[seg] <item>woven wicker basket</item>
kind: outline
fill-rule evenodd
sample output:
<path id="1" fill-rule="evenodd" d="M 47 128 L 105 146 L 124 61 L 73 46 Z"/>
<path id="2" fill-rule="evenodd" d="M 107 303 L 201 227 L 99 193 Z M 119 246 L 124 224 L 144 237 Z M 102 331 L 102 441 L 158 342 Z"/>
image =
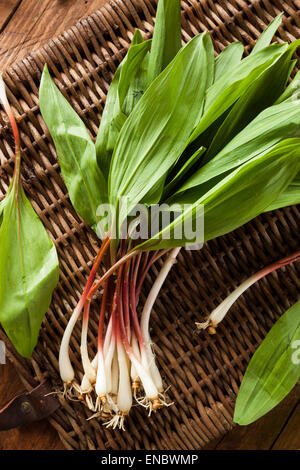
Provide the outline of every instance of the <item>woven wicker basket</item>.
<path id="1" fill-rule="evenodd" d="M 127 432 L 107 430 L 96 420 L 86 421 L 89 413 L 80 403 L 64 401 L 59 395 L 61 406 L 50 419 L 67 449 L 198 449 L 231 429 L 234 404 L 240 383 L 250 357 L 278 317 L 300 297 L 300 264 L 294 264 L 258 283 L 238 301 L 214 337 L 195 333 L 195 322 L 207 314 L 239 283 L 261 267 L 300 248 L 299 232 L 300 212 L 298 206 L 266 214 L 232 233 L 208 243 L 200 252 L 182 251 L 153 310 L 152 332 L 158 363 L 166 384 L 171 386 L 169 396 L 176 404 L 158 412 L 149 419 L 143 409 L 133 408 L 127 423 Z M 47 62 L 56 82 L 95 136 L 99 123 L 107 90 L 117 66 L 125 54 L 135 29 L 139 28 L 147 36 L 151 36 L 157 0 L 115 0 L 6 72 L 5 79 L 10 91 L 9 97 L 19 118 L 24 154 L 22 173 L 24 186 L 34 207 L 55 242 L 60 260 L 60 282 L 53 296 L 53 302 L 44 321 L 39 342 L 31 361 L 21 360 L 5 338 L 10 356 L 29 390 L 48 377 L 54 389 L 60 387 L 57 359 L 61 338 L 71 312 L 78 301 L 99 243 L 93 233 L 82 221 L 71 206 L 60 172 L 54 147 L 38 108 L 38 88 L 43 64 Z M 297 0 L 184 0 L 182 4 L 183 34 L 184 42 L 203 30 L 210 30 L 218 53 L 231 41 L 242 41 L 249 48 L 267 24 L 281 11 L 285 12 L 283 24 L 278 33 L 277 40 L 291 41 L 299 37 L 300 21 Z M 13 169 L 13 143 L 10 128 L 0 114 L 0 150 L 1 168 L 0 193 L 5 195 Z M 71 343 L 73 362 L 79 366 L 79 324 Z M 96 319 L 91 321 L 90 344 L 95 345 Z M 147 279 L 145 292 L 152 285 L 155 266 Z"/>

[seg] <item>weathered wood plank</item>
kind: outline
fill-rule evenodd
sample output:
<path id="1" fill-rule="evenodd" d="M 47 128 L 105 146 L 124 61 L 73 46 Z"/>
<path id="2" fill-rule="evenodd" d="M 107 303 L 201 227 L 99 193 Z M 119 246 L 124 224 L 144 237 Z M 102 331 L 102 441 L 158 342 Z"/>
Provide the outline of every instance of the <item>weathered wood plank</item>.
<path id="1" fill-rule="evenodd" d="M 6 26 L 6 25 L 15 11 L 21 3 L 22 0 L 0 0 L 0 33 Z"/>
<path id="2" fill-rule="evenodd" d="M 20 60 L 47 42 L 72 26 L 78 21 L 92 13 L 104 5 L 106 0 L 71 0 L 38 0 L 23 0 L 19 7 L 5 28 L 0 35 L 0 69 L 4 70 L 13 63 Z"/>
<path id="3" fill-rule="evenodd" d="M 300 383 L 293 390 L 278 406 L 265 416 L 257 421 L 248 426 L 238 426 L 220 441 L 216 443 L 212 443 L 208 448 L 214 448 L 220 450 L 266 450 L 270 449 L 276 440 L 276 445 L 280 445 L 284 448 L 297 449 L 300 445 L 300 405 L 298 413 L 294 412 L 287 423 L 287 419 L 295 407 L 299 400 L 300 390 Z M 293 439 L 284 431 L 289 428 L 289 421 L 292 421 L 291 426 L 294 434 Z M 281 435 L 283 436 L 281 440 Z"/>
<path id="4" fill-rule="evenodd" d="M 300 449 L 300 399 L 298 403 L 283 430 L 277 439 L 271 449 L 278 450 L 295 450 Z M 298 397 L 299 399 L 299 392 Z"/>

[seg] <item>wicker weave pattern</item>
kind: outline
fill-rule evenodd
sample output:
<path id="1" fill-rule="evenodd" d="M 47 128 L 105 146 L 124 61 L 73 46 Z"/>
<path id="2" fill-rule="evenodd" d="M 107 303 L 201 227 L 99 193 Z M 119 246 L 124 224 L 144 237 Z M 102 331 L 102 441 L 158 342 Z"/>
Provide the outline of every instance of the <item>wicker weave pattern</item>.
<path id="1" fill-rule="evenodd" d="M 66 447 L 72 449 L 199 449 L 231 428 L 235 398 L 249 358 L 277 318 L 300 297 L 300 264 L 294 264 L 258 283 L 235 306 L 214 337 L 196 333 L 194 323 L 208 313 L 239 283 L 262 266 L 299 249 L 300 210 L 296 206 L 283 210 L 266 214 L 231 234 L 210 242 L 199 252 L 182 252 L 166 283 L 153 312 L 152 323 L 158 363 L 166 383 L 172 386 L 168 394 L 176 404 L 159 412 L 149 420 L 143 410 L 134 407 L 127 424 L 128 433 L 107 430 L 95 420 L 87 421 L 88 413 L 81 404 L 61 400 L 62 408 L 49 420 L 59 433 Z M 57 360 L 60 341 L 70 314 L 77 303 L 98 245 L 97 239 L 72 208 L 60 172 L 54 147 L 39 111 L 38 102 L 38 88 L 43 64 L 47 62 L 57 84 L 86 123 L 93 137 L 97 131 L 108 87 L 117 65 L 124 55 L 137 26 L 147 37 L 152 35 L 156 0 L 115 0 L 6 72 L 5 80 L 9 88 L 9 97 L 19 118 L 24 157 L 22 171 L 24 187 L 33 205 L 56 244 L 60 259 L 61 279 L 42 329 L 38 346 L 31 362 L 21 360 L 9 347 L 9 351 L 28 389 L 46 376 L 52 379 L 53 387 L 60 386 Z M 218 0 L 187 0 L 182 2 L 184 42 L 202 30 L 210 30 L 218 52 L 234 40 L 242 41 L 249 49 L 259 34 L 275 15 L 285 11 L 284 23 L 278 34 L 277 40 L 292 41 L 300 36 L 299 0 Z M 13 171 L 13 142 L 9 126 L 0 113 L 0 157 L 1 165 L 0 194 L 5 194 Z M 77 328 L 71 342 L 72 358 L 76 367 L 80 368 L 79 355 L 80 328 Z M 91 322 L 90 340 L 91 350 L 95 350 L 97 322 L 96 314 Z M 152 284 L 157 267 L 147 277 L 145 294 Z"/>

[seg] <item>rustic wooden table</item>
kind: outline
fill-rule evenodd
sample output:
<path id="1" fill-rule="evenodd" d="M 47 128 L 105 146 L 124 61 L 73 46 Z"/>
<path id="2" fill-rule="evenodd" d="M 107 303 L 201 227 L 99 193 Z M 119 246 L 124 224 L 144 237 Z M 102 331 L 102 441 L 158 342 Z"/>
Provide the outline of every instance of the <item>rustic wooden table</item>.
<path id="1" fill-rule="evenodd" d="M 0 70 L 4 70 L 11 64 L 21 59 L 70 27 L 79 20 L 95 11 L 105 4 L 106 0 L 37 0 L 0 0 Z M 247 427 L 237 427 L 223 438 L 209 446 L 210 449 L 257 449 L 300 449 L 300 385 L 298 385 L 288 397 L 274 410 L 265 417 Z M 25 426 L 17 430 L 0 432 L 0 449 L 49 449 L 56 450 L 64 449 L 56 432 L 45 420 L 36 424 Z M 11 364 L 0 365 L 0 406 L 17 394 L 22 392 L 24 388 Z"/>

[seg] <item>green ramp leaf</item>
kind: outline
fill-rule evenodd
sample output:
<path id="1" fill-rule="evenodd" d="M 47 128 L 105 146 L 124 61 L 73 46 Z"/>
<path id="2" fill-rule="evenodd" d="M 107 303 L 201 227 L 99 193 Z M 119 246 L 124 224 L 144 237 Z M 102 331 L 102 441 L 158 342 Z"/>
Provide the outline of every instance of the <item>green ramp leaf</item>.
<path id="1" fill-rule="evenodd" d="M 11 189 L 5 199 L 5 204 L 2 208 L 2 223 L 0 229 L 0 322 L 6 333 L 20 354 L 25 357 L 30 357 L 37 341 L 42 320 L 50 304 L 53 290 L 57 284 L 59 277 L 58 260 L 56 250 L 44 227 L 25 195 L 23 189 L 19 186 L 19 190 Z"/>
<path id="2" fill-rule="evenodd" d="M 300 300 L 282 315 L 269 332 L 266 337 L 253 356 L 249 364 L 243 379 L 238 395 L 235 407 L 234 418 L 234 422 L 243 425 L 247 425 L 255 421 L 267 413 L 277 405 L 291 390 L 300 378 L 300 359 L 299 355 L 300 337 Z"/>
<path id="3" fill-rule="evenodd" d="M 259 51 L 270 45 L 271 42 L 277 30 L 281 24 L 282 22 L 283 12 L 276 17 L 262 33 L 258 40 L 257 41 L 251 53 L 252 54 L 254 54 Z"/>
<path id="4" fill-rule="evenodd" d="M 94 229 L 96 229 L 97 221 L 96 213 L 99 205 L 103 203 L 107 202 L 107 184 L 101 171 L 97 163 L 95 146 L 83 122 L 53 82 L 48 71 L 47 65 L 45 65 L 41 81 L 39 93 L 39 99 L 41 112 L 55 145 L 63 177 L 69 193 L 71 201 L 75 209 L 86 222 Z"/>
<path id="5" fill-rule="evenodd" d="M 216 81 L 223 77 L 230 70 L 234 69 L 240 62 L 242 58 L 244 51 L 244 47 L 242 43 L 238 42 L 233 42 L 226 47 L 217 57 L 215 60 L 215 72 L 214 81 Z"/>
<path id="6" fill-rule="evenodd" d="M 159 0 L 156 14 L 156 18 L 150 56 L 148 71 L 148 84 L 151 84 L 154 79 L 165 69 L 177 54 L 181 47 L 181 13 L 180 0 Z"/>

